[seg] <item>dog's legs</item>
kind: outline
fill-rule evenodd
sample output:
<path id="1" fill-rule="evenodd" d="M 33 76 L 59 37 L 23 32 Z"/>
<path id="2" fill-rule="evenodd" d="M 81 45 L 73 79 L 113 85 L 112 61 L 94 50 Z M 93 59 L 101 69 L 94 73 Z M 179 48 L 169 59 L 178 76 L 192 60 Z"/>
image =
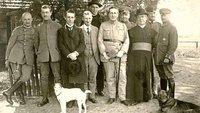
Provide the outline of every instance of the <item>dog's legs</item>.
<path id="1" fill-rule="evenodd" d="M 60 101 L 61 111 L 61 113 L 66 113 L 66 102 L 64 101 Z"/>
<path id="2" fill-rule="evenodd" d="M 79 113 L 83 112 L 82 111 L 82 104 L 80 100 L 77 100 L 78 107 L 79 109 Z"/>
<path id="3" fill-rule="evenodd" d="M 84 113 L 87 113 L 87 110 L 86 101 L 82 101 L 84 102 L 82 103 L 84 108 Z"/>

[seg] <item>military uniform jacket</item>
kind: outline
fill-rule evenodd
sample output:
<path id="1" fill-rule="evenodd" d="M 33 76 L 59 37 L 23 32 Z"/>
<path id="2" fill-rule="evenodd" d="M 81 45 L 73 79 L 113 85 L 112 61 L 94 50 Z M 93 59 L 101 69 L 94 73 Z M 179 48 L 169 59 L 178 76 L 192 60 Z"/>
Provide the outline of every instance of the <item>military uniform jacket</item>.
<path id="1" fill-rule="evenodd" d="M 38 25 L 36 29 L 36 37 L 37 43 L 36 41 L 37 49 L 37 58 L 38 62 L 49 62 L 50 58 L 52 62 L 55 62 L 60 61 L 60 55 L 59 50 L 57 46 L 57 32 L 59 28 L 60 30 L 61 26 L 61 25 L 51 20 L 47 20 L 49 21 L 45 21 Z"/>
<path id="2" fill-rule="evenodd" d="M 33 65 L 34 63 L 34 41 L 35 43 L 34 37 L 35 29 L 33 27 L 29 28 L 26 28 L 22 26 L 18 26 L 20 27 L 15 28 L 12 33 L 10 38 L 9 41 L 6 52 L 6 60 L 7 60 L 14 63 L 21 64 L 25 64 L 25 63 L 29 65 Z"/>
<path id="3" fill-rule="evenodd" d="M 165 57 L 169 59 L 172 63 L 176 60 L 175 59 L 174 53 L 177 48 L 178 44 L 178 35 L 176 27 L 171 24 L 172 23 L 168 23 L 162 26 L 161 27 L 159 31 L 157 43 L 155 59 L 156 63 L 156 65 L 160 65 L 164 60 Z"/>
<path id="4" fill-rule="evenodd" d="M 120 50 L 125 52 L 125 55 L 122 56 L 121 61 L 126 61 L 127 59 L 127 54 L 126 54 L 128 50 L 129 46 L 129 37 L 126 25 L 125 24 L 118 21 L 117 20 L 114 24 L 109 21 L 106 21 L 101 24 L 99 31 L 98 40 L 98 44 L 101 55 L 100 56 L 102 62 L 108 62 L 108 60 L 107 60 L 103 57 L 103 53 L 106 52 L 108 55 L 111 50 L 111 52 L 113 51 L 117 53 Z M 119 61 L 114 57 L 109 60 L 111 61 Z"/>

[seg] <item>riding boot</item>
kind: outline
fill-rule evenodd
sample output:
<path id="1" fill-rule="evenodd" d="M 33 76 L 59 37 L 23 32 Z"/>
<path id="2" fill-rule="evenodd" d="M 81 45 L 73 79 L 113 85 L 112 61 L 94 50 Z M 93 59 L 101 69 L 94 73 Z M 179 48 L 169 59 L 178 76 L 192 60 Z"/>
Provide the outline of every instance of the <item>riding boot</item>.
<path id="1" fill-rule="evenodd" d="M 169 91 L 170 97 L 174 98 L 175 92 L 175 83 L 174 78 L 170 78 L 169 81 Z"/>
<path id="2" fill-rule="evenodd" d="M 162 79 L 161 77 L 160 82 L 161 89 L 166 91 L 167 89 L 167 79 Z"/>
<path id="3" fill-rule="evenodd" d="M 19 102 L 21 105 L 25 105 L 26 103 L 24 96 L 24 94 L 22 90 L 22 84 L 18 89 L 19 98 Z"/>
<path id="4" fill-rule="evenodd" d="M 17 80 L 12 86 L 12 87 L 7 90 L 8 91 L 3 92 L 3 94 L 6 98 L 6 100 L 9 104 L 13 105 L 12 97 L 11 97 L 14 91 L 15 92 L 18 88 L 23 82 L 24 81 Z"/>

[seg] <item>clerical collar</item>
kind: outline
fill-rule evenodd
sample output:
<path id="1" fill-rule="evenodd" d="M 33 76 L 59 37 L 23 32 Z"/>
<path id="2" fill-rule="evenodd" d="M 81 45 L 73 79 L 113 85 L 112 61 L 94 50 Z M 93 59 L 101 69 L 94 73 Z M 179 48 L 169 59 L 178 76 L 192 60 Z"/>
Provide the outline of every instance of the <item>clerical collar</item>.
<path id="1" fill-rule="evenodd" d="M 75 24 L 70 25 L 66 23 L 66 27 L 73 27 L 74 25 Z"/>
<path id="2" fill-rule="evenodd" d="M 143 28 L 147 25 L 138 25 L 139 27 Z"/>

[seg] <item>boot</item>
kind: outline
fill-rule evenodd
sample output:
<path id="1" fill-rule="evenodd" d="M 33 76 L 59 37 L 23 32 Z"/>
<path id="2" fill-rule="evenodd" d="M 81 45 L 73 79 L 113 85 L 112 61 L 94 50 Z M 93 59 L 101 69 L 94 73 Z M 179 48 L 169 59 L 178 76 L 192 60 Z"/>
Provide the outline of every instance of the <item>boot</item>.
<path id="1" fill-rule="evenodd" d="M 166 91 L 167 89 L 167 79 L 162 79 L 161 77 L 160 82 L 161 89 Z"/>
<path id="2" fill-rule="evenodd" d="M 11 88 L 4 92 L 3 91 L 3 95 L 6 97 L 6 101 L 10 104 L 13 105 L 12 97 L 11 97 L 14 91 L 15 92 L 18 88 L 23 82 L 24 81 L 17 80 L 12 86 Z"/>
<path id="3" fill-rule="evenodd" d="M 26 103 L 24 98 L 24 94 L 22 90 L 22 84 L 18 89 L 19 98 L 19 102 L 21 105 L 25 105 Z"/>
<path id="4" fill-rule="evenodd" d="M 174 98 L 175 92 L 175 83 L 174 78 L 170 78 L 169 81 L 169 93 L 170 97 Z"/>

